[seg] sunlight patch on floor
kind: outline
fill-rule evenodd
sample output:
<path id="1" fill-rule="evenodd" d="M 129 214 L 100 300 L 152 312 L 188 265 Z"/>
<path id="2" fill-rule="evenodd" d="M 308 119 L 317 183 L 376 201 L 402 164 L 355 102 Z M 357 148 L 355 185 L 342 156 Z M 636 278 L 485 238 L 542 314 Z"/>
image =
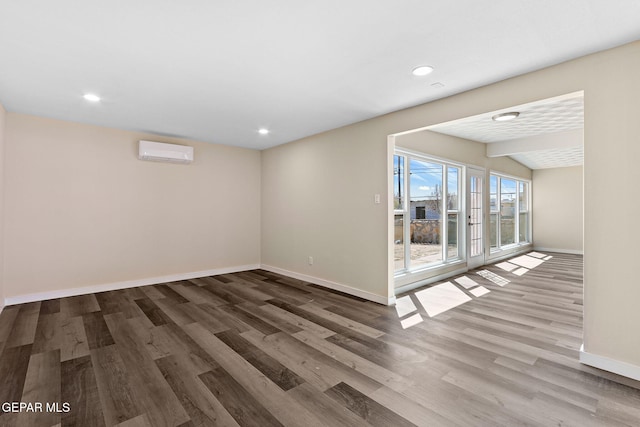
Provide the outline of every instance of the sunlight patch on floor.
<path id="1" fill-rule="evenodd" d="M 510 263 L 529 269 L 535 268 L 536 267 L 544 262 L 544 260 L 526 255 L 522 255 L 522 256 L 509 260 Z"/>
<path id="2" fill-rule="evenodd" d="M 506 261 L 495 265 L 504 270 L 512 273 L 518 276 L 522 276 L 534 268 L 546 261 L 552 258 L 552 256 L 536 252 L 530 252 L 530 253 L 511 259 L 507 263 Z"/>
<path id="3" fill-rule="evenodd" d="M 472 300 L 472 299 L 456 286 L 450 282 L 446 282 L 417 292 L 415 294 L 429 316 L 432 317 Z"/>
<path id="4" fill-rule="evenodd" d="M 490 290 L 482 286 L 480 286 L 470 290 L 470 293 L 474 295 L 476 297 L 480 297 L 490 292 Z"/>
<path id="5" fill-rule="evenodd" d="M 531 252 L 526 255 L 531 256 L 537 258 L 545 258 L 546 256 L 546 254 L 544 254 L 536 252 Z"/>
<path id="6" fill-rule="evenodd" d="M 476 273 L 497 285 L 502 287 L 509 283 L 510 281 L 488 270 L 481 270 Z"/>
<path id="7" fill-rule="evenodd" d="M 479 284 L 470 278 L 466 276 L 464 276 L 454 279 L 455 282 L 462 286 L 466 289 L 469 289 L 479 285 Z"/>
<path id="8" fill-rule="evenodd" d="M 411 299 L 409 295 L 396 299 L 396 303 L 395 307 L 399 318 L 401 318 L 417 310 L 417 308 Z"/>
<path id="9" fill-rule="evenodd" d="M 516 275 L 521 276 L 528 272 L 529 270 L 529 269 L 522 267 L 515 270 L 511 272 Z"/>
<path id="10" fill-rule="evenodd" d="M 517 265 L 509 263 L 510 262 L 501 262 L 503 263 L 496 264 L 496 266 L 506 271 L 510 272 L 518 267 Z"/>
<path id="11" fill-rule="evenodd" d="M 422 316 L 418 313 L 415 314 L 403 320 L 401 320 L 401 325 L 403 329 L 406 329 L 422 322 L 423 320 Z"/>
<path id="12" fill-rule="evenodd" d="M 468 276 L 461 276 L 453 279 L 453 282 L 445 282 L 417 291 L 410 295 L 406 295 L 397 299 L 395 309 L 403 329 L 407 329 L 424 321 L 411 295 L 415 296 L 429 317 L 433 317 L 473 300 L 471 296 L 479 298 L 492 292 Z M 536 252 L 526 254 L 494 265 L 507 272 L 520 277 L 544 262 L 552 258 L 552 256 Z M 502 288 L 511 281 L 486 269 L 474 272 Z"/>

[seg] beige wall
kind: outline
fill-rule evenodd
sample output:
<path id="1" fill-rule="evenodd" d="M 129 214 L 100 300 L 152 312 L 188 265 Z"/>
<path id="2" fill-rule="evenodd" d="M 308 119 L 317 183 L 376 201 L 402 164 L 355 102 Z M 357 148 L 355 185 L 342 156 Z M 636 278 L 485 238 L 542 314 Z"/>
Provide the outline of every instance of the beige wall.
<path id="1" fill-rule="evenodd" d="M 181 140 L 11 113 L 6 117 L 5 222 L 5 297 L 45 292 L 238 266 L 260 264 L 260 153 L 252 150 Z M 141 139 L 178 143 L 195 146 L 195 163 L 186 165 L 141 161 L 137 159 L 137 141 Z"/>
<path id="2" fill-rule="evenodd" d="M 4 174 L 5 170 L 4 159 L 5 135 L 5 128 L 6 112 L 1 103 L 0 106 L 0 312 L 4 306 L 4 298 L 5 294 L 4 289 L 4 255 L 4 223 L 3 219 L 4 211 Z"/>
<path id="3" fill-rule="evenodd" d="M 365 124 L 355 125 L 268 150 L 262 151 L 262 199 L 262 262 L 267 265 L 333 282 L 386 298 L 387 294 L 386 269 L 386 245 L 380 243 L 386 240 L 386 229 L 378 226 L 386 223 L 386 207 L 384 196 L 386 189 L 386 175 L 380 172 L 386 169 L 386 157 L 379 152 L 382 145 L 374 143 L 380 139 L 380 131 Z M 382 203 L 374 204 L 374 194 L 382 194 Z M 367 140 L 372 142 L 371 150 L 364 149 Z M 314 265 L 308 265 L 308 256 L 314 257 Z"/>
<path id="4" fill-rule="evenodd" d="M 532 173 L 530 169 L 508 157 L 494 157 L 490 158 L 486 156 L 486 144 L 429 131 L 422 131 L 400 136 L 396 138 L 396 146 L 432 155 L 438 157 L 483 168 L 487 171 L 487 175 L 491 171 L 495 171 L 514 176 L 526 179 L 531 179 Z"/>
<path id="5" fill-rule="evenodd" d="M 609 218 L 612 204 L 623 201 L 631 206 L 616 211 L 616 222 L 635 224 L 635 214 L 640 208 L 640 199 L 630 197 L 640 176 L 640 170 L 635 164 L 640 155 L 640 120 L 635 119 L 640 112 L 637 76 L 640 72 L 640 41 L 619 48 L 599 53 L 444 99 L 332 131 L 263 152 L 262 256 L 265 263 L 318 277 L 329 279 L 382 295 L 388 295 L 389 268 L 387 256 L 387 206 L 373 204 L 373 194 L 378 193 L 387 201 L 387 135 L 582 90 L 585 95 L 585 167 L 584 185 L 585 317 L 584 339 L 585 351 L 640 366 L 640 334 L 629 335 L 628 325 L 640 325 L 640 311 L 637 306 L 640 296 L 635 265 L 636 227 L 625 233 L 611 233 Z M 322 254 L 315 266 L 306 265 L 306 256 Z"/>
<path id="6" fill-rule="evenodd" d="M 583 167 L 574 167 L 534 170 L 532 190 L 533 238 L 535 247 L 541 249 L 575 253 L 583 253 Z"/>

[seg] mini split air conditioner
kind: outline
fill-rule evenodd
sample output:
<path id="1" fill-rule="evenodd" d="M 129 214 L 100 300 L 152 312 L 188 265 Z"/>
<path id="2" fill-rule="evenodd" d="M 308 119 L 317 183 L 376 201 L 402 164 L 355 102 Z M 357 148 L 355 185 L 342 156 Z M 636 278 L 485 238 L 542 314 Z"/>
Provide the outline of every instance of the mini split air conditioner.
<path id="1" fill-rule="evenodd" d="M 140 140 L 139 143 L 139 153 L 138 158 L 141 160 L 145 160 L 178 163 L 189 163 L 193 162 L 194 156 L 194 151 L 193 147 L 164 143 Z"/>

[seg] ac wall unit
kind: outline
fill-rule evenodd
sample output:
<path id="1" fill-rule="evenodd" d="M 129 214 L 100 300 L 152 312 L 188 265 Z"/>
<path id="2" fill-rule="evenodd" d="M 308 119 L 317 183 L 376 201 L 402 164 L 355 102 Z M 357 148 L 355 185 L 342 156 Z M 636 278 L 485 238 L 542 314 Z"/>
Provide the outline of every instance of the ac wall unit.
<path id="1" fill-rule="evenodd" d="M 194 156 L 194 151 L 193 147 L 164 143 L 140 140 L 139 143 L 139 160 L 145 160 L 178 163 L 189 163 L 193 162 Z"/>

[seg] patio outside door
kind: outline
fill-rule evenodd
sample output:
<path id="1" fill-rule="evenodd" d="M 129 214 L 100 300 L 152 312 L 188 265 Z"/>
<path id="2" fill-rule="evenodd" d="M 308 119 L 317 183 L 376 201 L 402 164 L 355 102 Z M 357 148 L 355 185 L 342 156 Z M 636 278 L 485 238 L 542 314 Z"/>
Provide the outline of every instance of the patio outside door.
<path id="1" fill-rule="evenodd" d="M 484 187 L 485 171 L 481 169 L 467 168 L 467 201 L 466 205 L 467 209 L 466 213 L 467 221 L 467 263 L 469 270 L 485 264 L 484 249 L 483 203 L 484 199 L 483 193 Z"/>

